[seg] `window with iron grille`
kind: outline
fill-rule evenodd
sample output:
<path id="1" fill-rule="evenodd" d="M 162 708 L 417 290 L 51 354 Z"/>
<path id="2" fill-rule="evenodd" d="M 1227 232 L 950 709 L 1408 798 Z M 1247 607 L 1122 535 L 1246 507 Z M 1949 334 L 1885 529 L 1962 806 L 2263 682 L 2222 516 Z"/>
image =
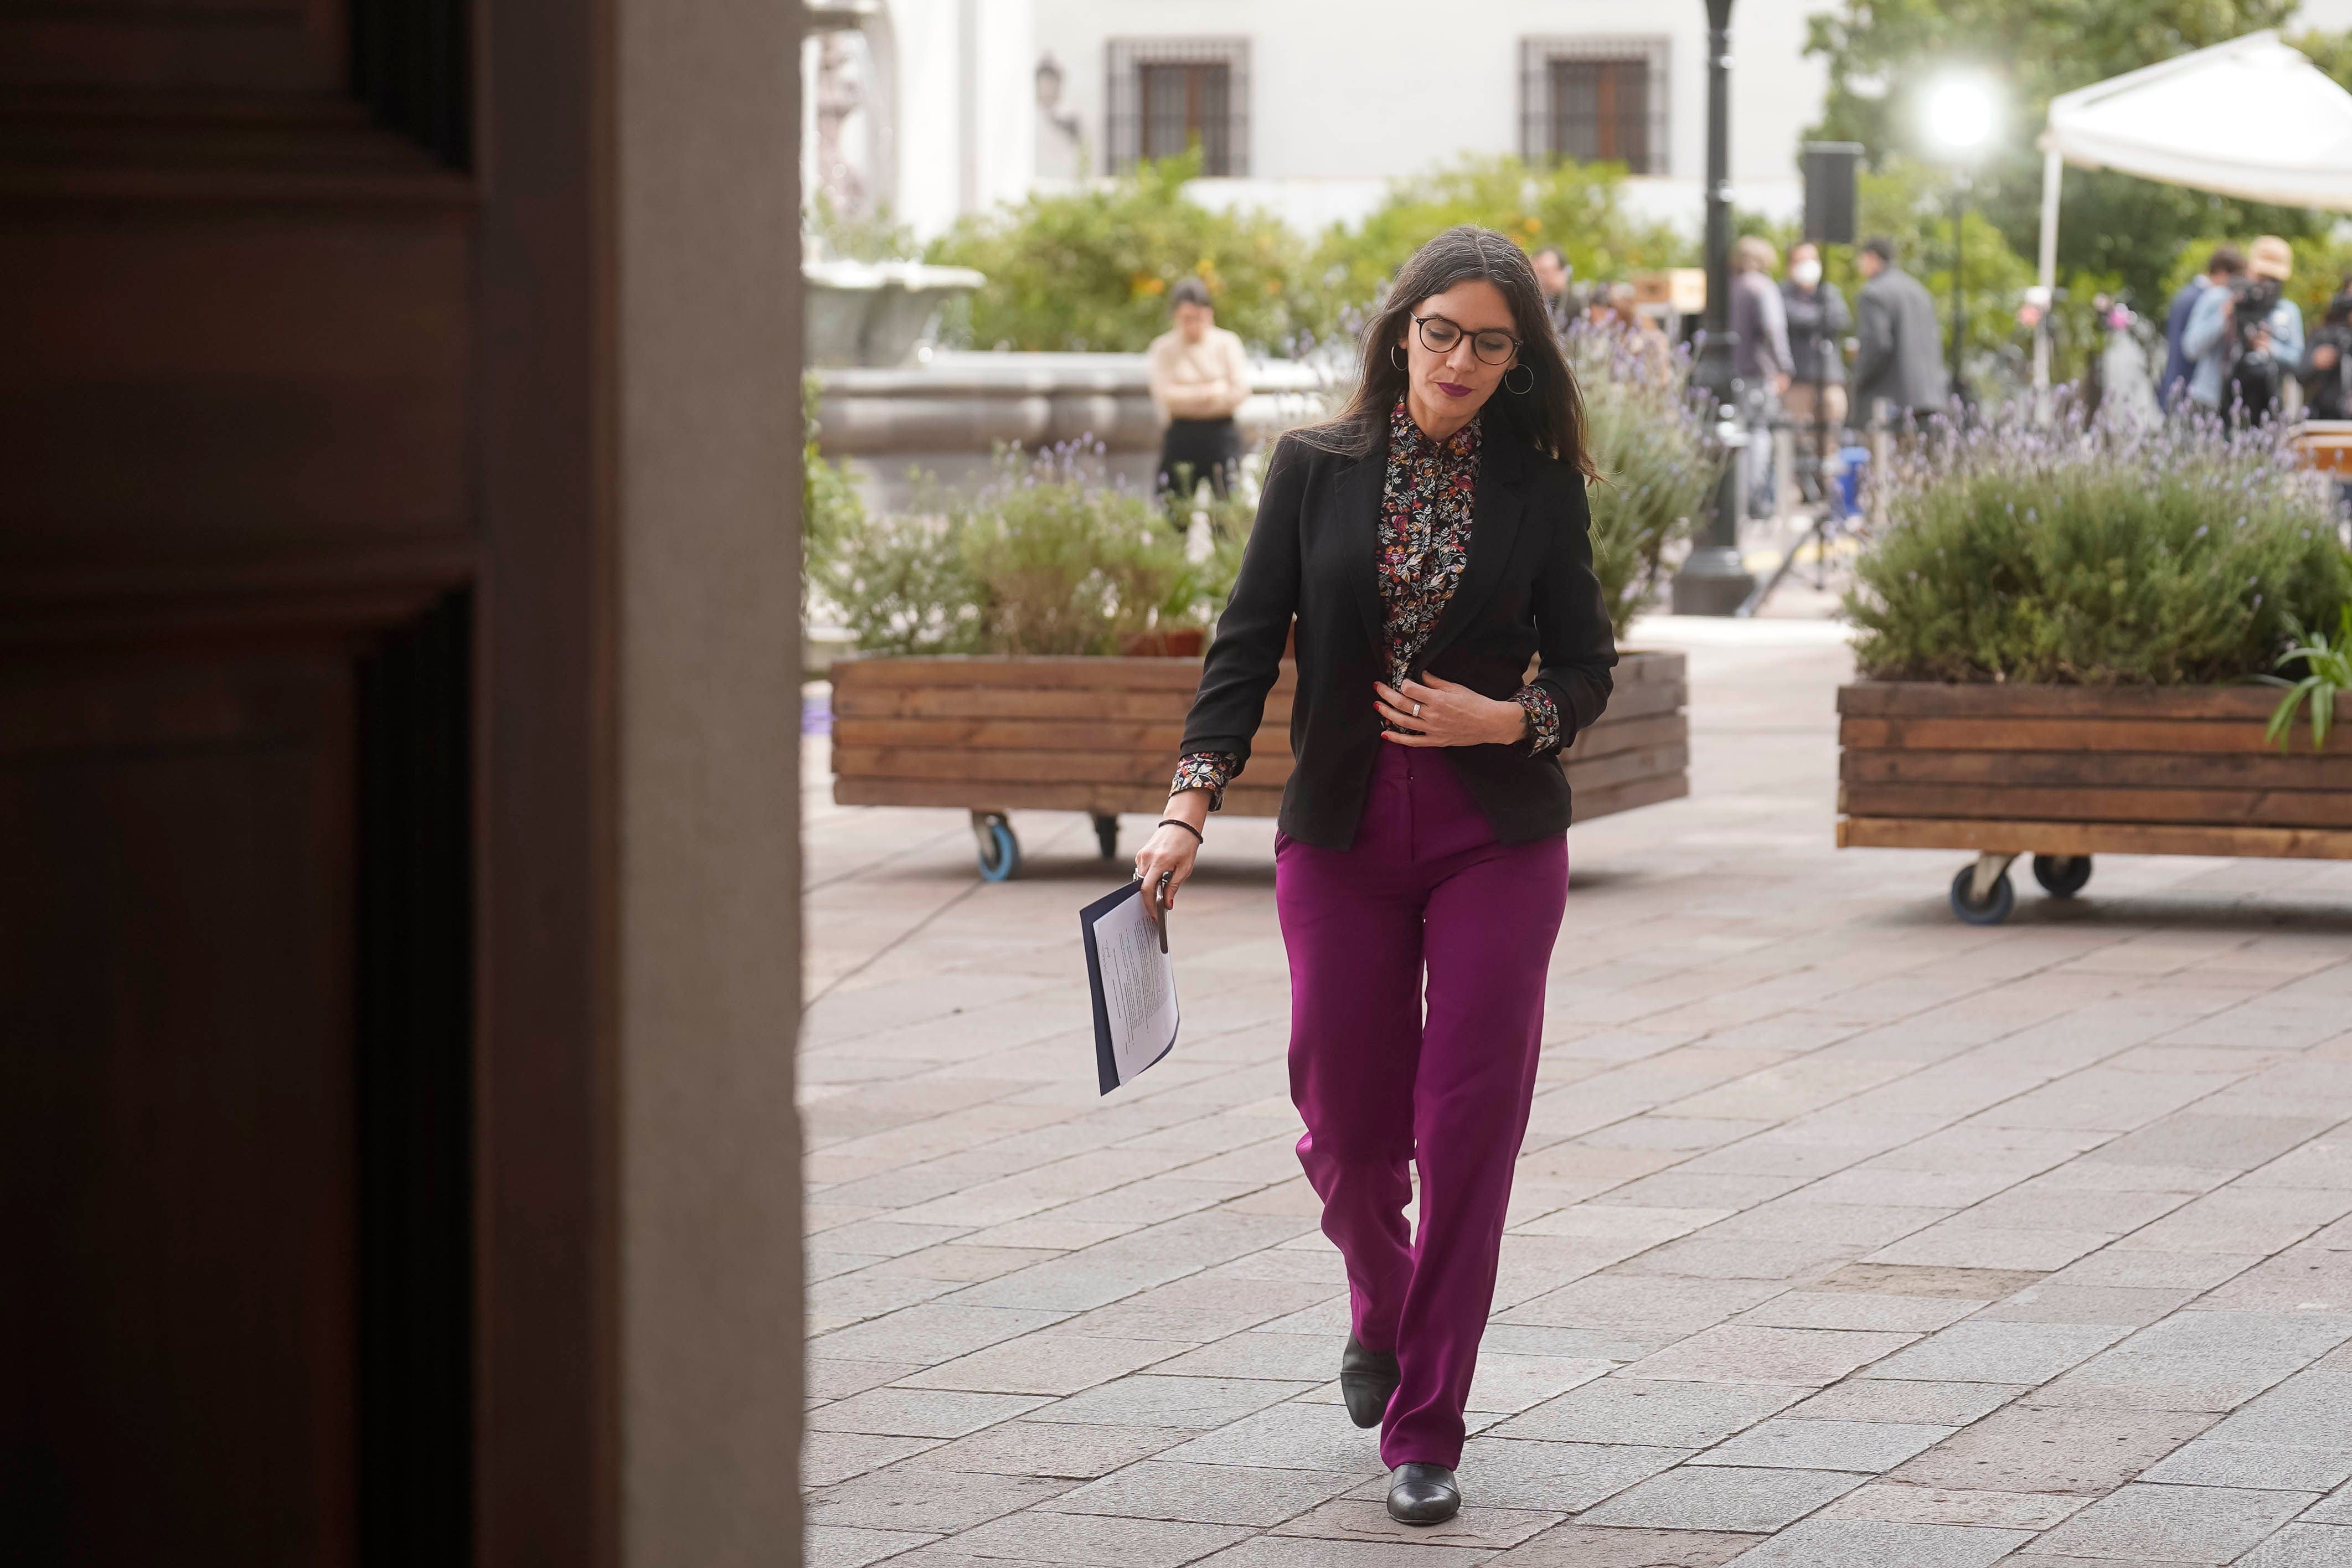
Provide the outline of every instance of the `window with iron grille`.
<path id="1" fill-rule="evenodd" d="M 1192 38 L 1159 40 L 1114 40 L 1108 46 L 1108 122 L 1104 138 L 1108 173 L 1130 171 L 1139 159 L 1178 156 L 1197 143 L 1204 176 L 1234 177 L 1247 174 L 1247 41 L 1243 39 Z"/>
<path id="2" fill-rule="evenodd" d="M 1669 40 L 1663 38 L 1525 38 L 1521 46 L 1522 155 L 1532 163 L 1561 160 L 1620 163 L 1636 175 L 1669 173 L 1667 102 Z"/>

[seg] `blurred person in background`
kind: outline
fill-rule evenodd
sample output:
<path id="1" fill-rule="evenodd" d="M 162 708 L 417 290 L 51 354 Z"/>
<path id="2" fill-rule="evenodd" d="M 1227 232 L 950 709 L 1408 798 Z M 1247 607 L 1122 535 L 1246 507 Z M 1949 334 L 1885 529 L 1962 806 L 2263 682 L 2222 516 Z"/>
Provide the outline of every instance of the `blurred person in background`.
<path id="1" fill-rule="evenodd" d="M 1924 285 L 1896 264 L 1893 240 L 1882 236 L 1867 239 L 1855 259 L 1865 280 L 1856 300 L 1858 345 L 1853 377 L 1850 416 L 1868 422 L 1884 404 L 1888 419 L 1898 425 L 1915 425 L 1944 410 L 1949 395 L 1940 326 L 1933 300 Z"/>
<path id="2" fill-rule="evenodd" d="M 1619 281 L 1608 287 L 1609 323 L 1630 361 L 1630 368 L 1646 381 L 1662 386 L 1671 379 L 1674 368 L 1673 345 L 1661 326 L 1639 309 L 1639 289 L 1630 281 Z"/>
<path id="3" fill-rule="evenodd" d="M 1570 289 L 1573 270 L 1558 246 L 1546 246 L 1534 252 L 1530 258 L 1547 314 L 1556 333 L 1564 335 L 1577 314 L 1577 305 Z"/>
<path id="4" fill-rule="evenodd" d="M 2158 389 L 2159 405 L 2169 411 L 2187 395 L 2193 362 L 2182 343 L 2194 307 L 2209 289 L 2227 288 L 2233 279 L 2242 277 L 2247 269 L 2244 255 L 2234 246 L 2224 243 L 2212 250 L 2203 273 L 2192 278 L 2177 291 L 2168 306 L 2166 325 L 2167 357 Z"/>
<path id="5" fill-rule="evenodd" d="M 1820 463 L 1825 449 L 1833 450 L 1844 426 L 1848 406 L 1843 342 L 1853 324 L 1846 302 L 1837 288 L 1822 281 L 1822 266 L 1817 246 L 1807 240 L 1791 247 L 1787 278 L 1780 291 L 1794 372 L 1782 400 L 1790 422 L 1801 482 L 1809 500 L 1819 500 Z"/>
<path id="6" fill-rule="evenodd" d="M 1760 237 L 1746 236 L 1734 244 L 1727 323 L 1735 338 L 1734 367 L 1742 384 L 1741 406 L 1750 437 L 1742 455 L 1748 509 L 1751 516 L 1770 518 L 1777 510 L 1772 426 L 1790 382 L 1792 364 L 1782 298 L 1770 277 L 1779 258 L 1771 244 Z"/>
<path id="7" fill-rule="evenodd" d="M 1216 327 L 1210 293 L 1202 279 L 1186 277 L 1170 293 L 1173 327 L 1151 342 L 1147 350 L 1150 395 L 1165 427 L 1156 483 L 1161 490 L 1181 489 L 1188 496 L 1205 479 L 1220 500 L 1227 496 L 1240 462 L 1241 442 L 1235 415 L 1251 395 L 1245 354 L 1237 333 Z"/>
<path id="8" fill-rule="evenodd" d="M 2352 418 L 2352 272 L 2340 279 L 2338 289 L 2326 307 L 2322 324 L 2309 334 L 2301 373 L 2306 411 L 2311 418 L 2339 421 Z"/>
<path id="9" fill-rule="evenodd" d="M 2292 250 L 2284 237 L 2265 235 L 2255 238 L 2246 249 L 2246 272 L 2222 288 L 2210 289 L 2195 303 L 2183 336 L 2183 348 L 2194 363 L 2189 384 L 2189 397 L 2201 408 L 2255 424 L 2280 413 L 2285 381 L 2300 373 L 2305 334 L 2299 308 L 2283 294 L 2292 274 Z"/>
<path id="10" fill-rule="evenodd" d="M 1288 719 L 1293 748 L 1275 843 L 1275 900 L 1292 978 L 1288 1083 L 1307 1130 L 1296 1147 L 1349 1282 L 1349 1333 L 1337 1358 L 1346 1418 L 1381 1430 L 1391 1518 L 1436 1526 L 1459 1510 L 1466 1407 L 1496 1287 L 1517 1155 L 1526 1136 L 1544 1030 L 1546 981 L 1567 898 L 1570 789 L 1555 753 L 1603 713 L 1617 655 L 1592 556 L 1586 483 L 1592 475 L 1581 396 L 1525 254 L 1501 233 L 1464 226 L 1438 234 L 1400 268 L 1389 295 L 1362 330 L 1360 384 L 1336 416 L 1282 436 L 1271 456 L 1246 552 L 1203 667 L 1163 817 L 1135 862 L 1147 898 L 1184 886 L 1222 792 L 1244 771 L 1295 626 L 1297 678 Z M 1417 1232 L 1407 1217 L 1420 1173 Z"/>

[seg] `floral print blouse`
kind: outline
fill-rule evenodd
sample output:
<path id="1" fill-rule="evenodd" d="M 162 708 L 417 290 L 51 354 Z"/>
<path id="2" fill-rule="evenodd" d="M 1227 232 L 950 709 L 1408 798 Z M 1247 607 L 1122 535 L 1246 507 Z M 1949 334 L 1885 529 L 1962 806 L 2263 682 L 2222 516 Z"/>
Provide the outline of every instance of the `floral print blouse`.
<path id="1" fill-rule="evenodd" d="M 1444 441 L 1433 441 L 1420 430 L 1402 395 L 1391 412 L 1377 544 L 1378 587 L 1384 608 L 1384 658 L 1389 686 L 1398 687 L 1412 674 L 1465 568 L 1469 555 L 1482 431 L 1478 416 Z M 1210 791 L 1212 810 L 1221 808 L 1223 789 L 1240 770 L 1239 757 L 1231 752 L 1198 752 L 1179 760 L 1171 793 L 1200 787 Z M 1560 742 L 1559 718 L 1553 696 L 1531 683 L 1515 694 L 1528 714 L 1528 734 L 1522 743 L 1532 756 L 1554 751 Z"/>

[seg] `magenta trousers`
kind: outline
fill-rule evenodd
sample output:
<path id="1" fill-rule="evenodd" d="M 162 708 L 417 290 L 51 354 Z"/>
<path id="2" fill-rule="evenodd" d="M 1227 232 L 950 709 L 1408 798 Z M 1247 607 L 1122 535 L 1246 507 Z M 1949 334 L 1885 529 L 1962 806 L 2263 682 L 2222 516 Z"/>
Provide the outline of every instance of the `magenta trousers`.
<path id="1" fill-rule="evenodd" d="M 1464 1412 L 1493 1294 L 1514 1164 L 1525 1133 L 1538 1055 L 1548 963 L 1562 916 L 1569 875 L 1565 836 L 1501 845 L 1442 755 L 1385 742 L 1352 847 L 1328 851 L 1277 836 L 1276 900 L 1293 981 L 1290 1086 L 1307 1129 L 1297 1148 L 1307 1178 L 1324 1203 L 1322 1228 L 1342 1254 L 1350 1288 L 1353 1333 L 1364 1347 L 1396 1351 L 1402 1376 L 1382 1424 L 1382 1460 L 1457 1466 L 1465 1436 Z M 1417 1166 L 1421 1186 L 1417 1239 L 1402 1215 L 1412 1194 L 1408 1161 Z"/>

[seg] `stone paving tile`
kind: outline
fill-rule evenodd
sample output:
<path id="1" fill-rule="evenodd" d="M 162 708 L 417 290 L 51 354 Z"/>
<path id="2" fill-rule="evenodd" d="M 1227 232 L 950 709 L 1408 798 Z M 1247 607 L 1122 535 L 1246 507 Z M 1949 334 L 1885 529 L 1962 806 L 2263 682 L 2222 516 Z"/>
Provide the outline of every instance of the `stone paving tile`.
<path id="1" fill-rule="evenodd" d="M 1735 1436 L 1696 1458 L 1694 1463 L 1880 1472 L 1890 1470 L 1953 1434 L 1955 1426 L 1780 1417 L 1769 1420 Z"/>
<path id="2" fill-rule="evenodd" d="M 1010 1341 L 900 1379 L 899 1386 L 1023 1394 L 1069 1394 L 1181 1353 L 1181 1346 L 1161 1341 L 1109 1339 L 1050 1330 Z"/>
<path id="3" fill-rule="evenodd" d="M 1711 1445 L 1791 1405 L 1811 1390 L 1802 1386 L 1701 1382 L 1650 1381 L 1616 1374 L 1589 1383 L 1492 1428 L 1493 1436 L 1574 1442 L 1624 1443 L 1695 1448 Z"/>
<path id="4" fill-rule="evenodd" d="M 1391 1542 L 1352 1542 L 1266 1535 L 1245 1542 L 1202 1560 L 1200 1568 L 1462 1568 L 1496 1560 L 1495 1549 Z"/>
<path id="5" fill-rule="evenodd" d="M 931 1302 L 905 1309 L 811 1340 L 808 1352 L 813 1358 L 934 1363 L 971 1352 L 1058 1321 L 1067 1314 L 1055 1311 Z"/>
<path id="6" fill-rule="evenodd" d="M 1936 1299 L 1854 1291 L 1794 1290 L 1772 1299 L 1741 1315 L 1737 1323 L 1793 1329 L 1858 1330 L 1924 1334 L 1945 1327 L 1984 1308 L 1988 1302 L 1966 1299 Z"/>
<path id="7" fill-rule="evenodd" d="M 1980 1526 L 1999 1529 L 2047 1530 L 2088 1504 L 2090 1497 L 2067 1494 L 1956 1489 L 1913 1484 L 1887 1477 L 1848 1493 L 1824 1510 L 1821 1517 L 1871 1519 L 1900 1523 Z"/>
<path id="8" fill-rule="evenodd" d="M 1721 1568 L 1761 1538 L 1756 1534 L 1712 1531 L 1591 1527 L 1573 1523 L 1560 1525 L 1490 1561 L 1499 1568 Z"/>
<path id="9" fill-rule="evenodd" d="M 1278 1537 L 1303 1537 L 1340 1541 L 1377 1541 L 1409 1544 L 1507 1549 L 1563 1521 L 1562 1512 L 1511 1509 L 1494 1504 L 1466 1492 L 1465 1509 L 1453 1520 L 1433 1527 L 1403 1526 L 1388 1516 L 1383 1498 L 1338 1498 L 1280 1525 L 1272 1533 Z"/>
<path id="10" fill-rule="evenodd" d="M 1824 1390 L 1793 1407 L 1788 1414 L 1793 1418 L 1961 1426 L 1979 1420 L 2029 1391 L 2028 1385 L 1982 1383 L 1854 1377 Z"/>
<path id="11" fill-rule="evenodd" d="M 2030 1531 L 1816 1517 L 1796 1523 L 1733 1561 L 1737 1568 L 1882 1568 L 1898 1563 L 1908 1568 L 1987 1568 L 2032 1537 Z"/>
<path id="12" fill-rule="evenodd" d="M 2291 1523 L 2238 1561 L 2241 1568 L 2342 1568 L 2352 1563 L 2352 1528 L 2309 1523 Z"/>
<path id="13" fill-rule="evenodd" d="M 900 1465 L 810 1493 L 806 1500 L 807 1519 L 814 1524 L 945 1534 L 963 1531 L 992 1518 L 1036 1505 L 1069 1489 L 1073 1482 L 1043 1478 L 995 1476 L 928 1469 Z"/>
<path id="14" fill-rule="evenodd" d="M 1972 1320 L 1954 1325 L 1871 1366 L 1869 1376 L 1954 1381 L 2042 1383 L 2124 1338 L 2130 1331 L 2122 1325 L 1991 1322 Z"/>
<path id="15" fill-rule="evenodd" d="M 1987 1321 L 2093 1323 L 2142 1326 L 2155 1322 L 2186 1305 L 2198 1295 L 2192 1289 L 2162 1289 L 2044 1282 L 1985 1309 L 1978 1317 Z"/>
<path id="16" fill-rule="evenodd" d="M 1337 1376 L 1340 1349 L 1328 1336 L 1266 1332 L 1234 1333 L 1181 1353 L 1157 1365 L 1158 1372 L 1172 1374 L 1317 1382 Z"/>
<path id="17" fill-rule="evenodd" d="M 803 1487 L 811 1489 L 831 1486 L 940 1446 L 940 1439 L 811 1430 L 803 1435 L 801 1472 Z"/>
<path id="18" fill-rule="evenodd" d="M 2352 1318 L 2316 1313 L 2305 1315 L 2183 1311 L 2141 1330 L 2126 1341 L 2085 1362 L 2033 1395 L 2037 1402 L 2141 1409 L 2230 1410 L 2352 1338 Z"/>
<path id="19" fill-rule="evenodd" d="M 1176 1568 L 1246 1537 L 1242 1527 L 1036 1511 L 1027 1511 L 993 1520 L 957 1537 L 957 1546 L 976 1556 L 1016 1558 L 1036 1563 L 1096 1565 L 1099 1568 Z"/>
<path id="20" fill-rule="evenodd" d="M 1359 1474 L 1148 1460 L 1118 1470 L 1039 1505 L 1046 1510 L 1270 1528 L 1360 1484 Z"/>
<path id="21" fill-rule="evenodd" d="M 1796 1329 L 1727 1324 L 1702 1331 L 1627 1368 L 1626 1377 L 1645 1379 L 1825 1385 L 1916 1341 L 1914 1334 L 1822 1329 Z"/>
<path id="22" fill-rule="evenodd" d="M 1030 1412 L 1028 1418 L 1036 1422 L 1177 1427 L 1196 1431 L 1212 1430 L 1304 1392 L 1313 1385 L 1269 1380 L 1147 1374 L 1122 1377 Z"/>
<path id="23" fill-rule="evenodd" d="M 2021 1556 L 2031 1560 L 2045 1555 L 2105 1556 L 2127 1561 L 2231 1563 L 2313 1501 L 2309 1495 L 2287 1492 L 2134 1483 L 2106 1496 L 2037 1539 Z"/>
<path id="24" fill-rule="evenodd" d="M 812 1429 L 887 1436 L 946 1438 L 959 1437 L 1047 1404 L 1044 1397 L 886 1387 L 870 1390 L 812 1411 L 807 1422 Z"/>
<path id="25" fill-rule="evenodd" d="M 860 1568 L 938 1540 L 940 1536 L 910 1532 L 813 1524 L 806 1531 L 805 1545 L 809 1568 Z"/>
<path id="26" fill-rule="evenodd" d="M 1905 1483 L 1957 1489 L 2095 1496 L 2105 1494 L 2136 1477 L 2211 1424 L 2209 1416 L 2192 1413 L 2089 1411 L 2012 1404 L 1990 1415 L 1895 1470 L 1892 1479 Z"/>
<path id="27" fill-rule="evenodd" d="M 1814 1470 L 1684 1466 L 1639 1483 L 1580 1517 L 1583 1522 L 1650 1528 L 1764 1532 L 1780 1530 L 1870 1478 L 1859 1474 Z"/>
<path id="28" fill-rule="evenodd" d="M 1188 1434 L 1181 1428 L 1035 1423 L 1016 1418 L 925 1452 L 928 1467 L 995 1474 L 1091 1479 L 1186 1441 Z"/>
<path id="29" fill-rule="evenodd" d="M 1482 1434 L 1466 1442 L 1459 1472 L 1482 1504 L 1521 1509 L 1581 1510 L 1690 1457 L 1693 1449 L 1621 1443 L 1603 1444 L 1511 1438 Z"/>
<path id="30" fill-rule="evenodd" d="M 1274 1405 L 1182 1444 L 1163 1456 L 1169 1459 L 1189 1462 L 1371 1473 L 1385 1471 L 1378 1454 L 1377 1432 L 1355 1429 L 1340 1411 L 1330 1405 L 1294 1403 Z"/>
<path id="31" fill-rule="evenodd" d="M 1835 684 L 1851 666 L 1833 629 L 1770 621 L 1692 627 L 1694 798 L 1577 827 L 1578 883 L 1554 959 L 1544 1055 L 1462 1468 L 1470 1509 L 1443 1541 L 1386 1521 L 1375 1436 L 1347 1423 L 1331 1378 L 1347 1321 L 1345 1281 L 1289 1145 L 1286 970 L 1272 910 L 1266 822 L 1225 822 L 1195 884 L 1184 1046 L 1118 1096 L 1096 1095 L 1066 910 L 1100 877 L 1082 816 L 1021 812 L 1030 877 L 975 888 L 963 813 L 834 807 L 813 736 L 806 840 L 813 887 L 802 1108 L 809 1135 L 812 1561 L 929 1568 L 1215 1561 L 1248 1568 L 1443 1568 L 1491 1562 L 1582 1568 L 1981 1562 L 2027 1531 L 2018 1564 L 2160 1568 L 2238 1552 L 2262 1568 L 2336 1560 L 2352 1523 L 2341 1424 L 2351 1356 L 2352 1182 L 2352 958 L 2343 941 L 2352 870 L 2313 863 L 2117 859 L 2095 909 L 2026 900 L 2009 928 L 1961 928 L 1941 909 L 1950 855 L 1833 850 Z"/>

